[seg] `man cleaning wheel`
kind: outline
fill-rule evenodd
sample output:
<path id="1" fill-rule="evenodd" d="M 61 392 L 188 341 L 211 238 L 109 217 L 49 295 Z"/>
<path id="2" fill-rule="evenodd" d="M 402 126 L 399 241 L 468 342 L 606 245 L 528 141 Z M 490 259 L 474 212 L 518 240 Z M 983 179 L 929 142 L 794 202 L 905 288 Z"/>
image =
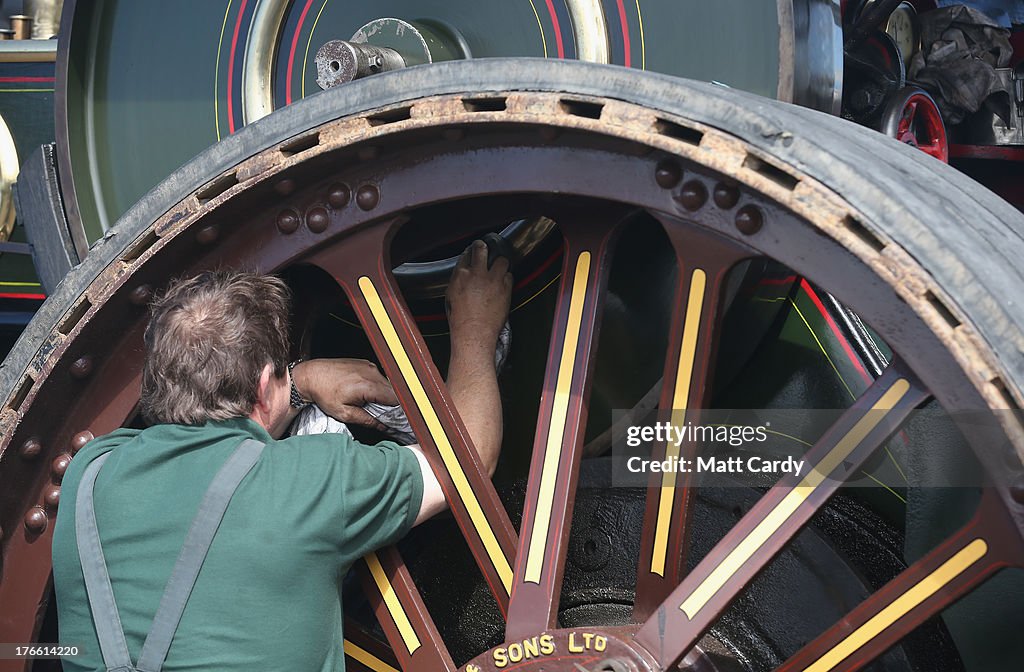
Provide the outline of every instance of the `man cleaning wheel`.
<path id="1" fill-rule="evenodd" d="M 418 448 L 386 442 L 367 447 L 340 433 L 281 437 L 302 407 L 311 401 L 340 421 L 374 426 L 377 421 L 362 408 L 366 403 L 397 404 L 393 389 L 372 364 L 361 360 L 314 360 L 288 366 L 288 290 L 279 279 L 234 271 L 214 271 L 175 283 L 154 304 L 146 334 L 141 409 L 150 426 L 145 430 L 121 429 L 92 441 L 75 459 L 63 479 L 64 498 L 53 539 L 53 569 L 62 641 L 80 643 L 85 654 L 65 661 L 65 670 L 342 670 L 340 583 L 352 563 L 370 551 L 393 543 L 411 528 L 447 507 L 442 490 Z M 501 444 L 502 419 L 493 352 L 508 313 L 512 284 L 506 258 L 488 263 L 488 247 L 478 240 L 459 260 L 448 289 L 451 353 L 447 386 L 488 474 L 495 470 Z"/>

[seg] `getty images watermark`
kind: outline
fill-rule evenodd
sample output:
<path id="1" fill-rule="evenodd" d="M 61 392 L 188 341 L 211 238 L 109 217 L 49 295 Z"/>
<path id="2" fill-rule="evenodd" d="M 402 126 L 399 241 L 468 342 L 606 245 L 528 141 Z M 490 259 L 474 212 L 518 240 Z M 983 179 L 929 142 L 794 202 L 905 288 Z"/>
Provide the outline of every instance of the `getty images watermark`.
<path id="1" fill-rule="evenodd" d="M 642 416 L 630 411 L 614 411 L 610 443 L 605 453 L 613 487 L 647 487 L 654 483 L 677 485 L 676 475 L 689 475 L 691 483 L 719 487 L 768 487 L 782 481 L 794 486 L 833 481 L 848 487 L 882 488 L 901 498 L 908 487 L 979 487 L 991 481 L 996 466 L 1008 463 L 1014 449 L 1005 437 L 1005 426 L 1024 426 L 1020 411 L 960 411 L 949 413 L 937 407 L 914 410 L 905 418 L 881 409 L 844 417 L 845 409 L 762 409 L 655 412 Z M 990 461 L 988 473 L 982 464 Z"/>
<path id="2" fill-rule="evenodd" d="M 657 455 L 638 455 L 626 455 L 626 469 L 633 474 L 654 473 L 720 473 L 741 474 L 745 472 L 772 474 L 802 473 L 807 463 L 806 459 L 796 459 L 791 456 L 780 459 L 758 455 L 743 456 L 731 455 L 694 455 L 690 459 L 677 454 Z M 732 447 L 739 447 L 767 443 L 769 436 L 769 428 L 767 424 L 755 426 L 748 425 L 702 424 L 685 423 L 680 426 L 669 421 L 661 421 L 648 425 L 626 425 L 626 444 L 627 448 L 638 448 L 647 444 L 667 445 L 678 448 L 685 443 L 708 445 L 722 444 Z"/>

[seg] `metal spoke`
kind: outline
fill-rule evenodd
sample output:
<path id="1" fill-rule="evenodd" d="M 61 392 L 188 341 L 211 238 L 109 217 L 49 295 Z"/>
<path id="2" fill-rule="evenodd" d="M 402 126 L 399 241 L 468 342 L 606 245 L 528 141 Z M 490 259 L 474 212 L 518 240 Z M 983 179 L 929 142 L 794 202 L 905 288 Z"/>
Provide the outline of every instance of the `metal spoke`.
<path id="1" fill-rule="evenodd" d="M 846 479 L 858 470 L 879 445 L 897 430 L 912 410 L 929 397 L 924 387 L 895 363 L 848 409 L 805 456 L 809 466 L 800 472 L 783 478 L 724 537 L 643 625 L 635 639 L 650 652 L 664 668 L 675 665 L 693 646 L 727 607 L 815 514 Z"/>
<path id="2" fill-rule="evenodd" d="M 346 618 L 344 625 L 344 639 L 343 644 L 346 661 L 346 669 L 356 672 L 399 672 L 398 665 L 393 653 L 387 645 L 376 638 L 358 623 Z"/>
<path id="3" fill-rule="evenodd" d="M 597 335 L 610 259 L 607 249 L 621 218 L 588 210 L 563 218 L 555 217 L 566 240 L 566 251 L 542 393 L 515 571 L 515 580 L 506 627 L 506 641 L 512 641 L 554 626 L 562 581 L 580 460 Z"/>
<path id="4" fill-rule="evenodd" d="M 422 600 L 420 595 L 399 554 L 392 546 L 364 556 L 363 571 L 364 589 L 397 659 L 405 672 L 453 672 L 456 668 L 438 631 Z"/>
<path id="5" fill-rule="evenodd" d="M 853 672 L 867 665 L 928 619 L 934 616 L 970 592 L 1002 568 L 1024 564 L 1024 547 L 1020 542 L 1019 533 L 993 489 L 986 489 L 979 509 L 968 524 L 907 569 L 827 631 L 796 653 L 779 668 L 777 672 Z"/>
<path id="6" fill-rule="evenodd" d="M 663 416 L 670 413 L 672 424 L 678 426 L 697 421 L 710 401 L 713 362 L 716 354 L 723 310 L 722 290 L 729 271 L 747 253 L 733 244 L 670 219 L 660 217 L 677 253 L 679 273 L 675 294 L 659 407 Z M 684 577 L 689 547 L 691 490 L 694 476 L 691 472 L 651 474 L 647 495 L 638 565 L 634 618 L 642 623 Z M 700 447 L 695 441 L 688 440 L 677 446 L 666 442 L 655 446 L 652 455 L 655 460 L 678 458 L 693 461 Z"/>
<path id="7" fill-rule="evenodd" d="M 331 274 L 346 292 L 409 419 L 420 445 L 441 485 L 454 516 L 502 612 L 506 612 L 512 584 L 512 564 L 517 543 L 515 531 L 493 486 L 483 470 L 476 451 L 418 329 L 398 291 L 388 266 L 388 254 L 384 244 L 388 237 L 387 227 L 377 227 L 353 236 L 350 246 L 366 246 L 366 254 L 337 255 L 328 250 L 308 260 Z"/>

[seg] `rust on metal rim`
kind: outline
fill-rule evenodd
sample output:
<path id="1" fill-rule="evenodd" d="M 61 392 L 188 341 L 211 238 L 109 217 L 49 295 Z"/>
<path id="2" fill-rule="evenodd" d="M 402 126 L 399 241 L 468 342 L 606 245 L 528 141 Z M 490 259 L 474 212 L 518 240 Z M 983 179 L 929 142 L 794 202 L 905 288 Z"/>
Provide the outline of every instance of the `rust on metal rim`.
<path id="1" fill-rule="evenodd" d="M 314 146 L 293 154 L 284 147 L 268 150 L 239 164 L 200 189 L 154 223 L 138 240 L 146 245 L 140 255 L 102 273 L 83 294 L 91 305 L 77 326 L 86 324 L 99 306 L 121 287 L 122 283 L 171 240 L 206 215 L 248 189 L 317 155 L 369 140 L 381 142 L 394 135 L 425 128 L 500 123 L 531 124 L 580 130 L 636 142 L 671 154 L 727 176 L 739 184 L 767 196 L 847 249 L 898 293 L 922 320 L 937 334 L 991 408 L 1005 408 L 1007 402 L 1002 369 L 984 346 L 984 340 L 963 320 L 954 328 L 938 306 L 959 319 L 963 317 L 945 292 L 910 255 L 882 232 L 871 228 L 865 217 L 830 189 L 791 166 L 784 165 L 736 137 L 705 125 L 678 118 L 668 121 L 694 134 L 684 139 L 662 128 L 671 116 L 618 100 L 594 99 L 601 109 L 600 118 L 580 117 L 564 104 L 566 96 L 543 92 L 510 92 L 474 97 L 465 95 L 432 97 L 334 121 L 304 135 L 317 137 Z M 45 374 L 46 364 L 62 354 L 67 335 L 55 334 L 39 351 L 48 355 L 25 373 Z M 397 109 L 408 110 L 408 118 L 381 126 L 376 120 Z M 1008 425 L 1013 442 L 1024 461 L 1024 430 Z M 203 198 L 203 192 L 230 177 L 234 185 L 212 198 Z M 7 440 L 7 427 L 15 423 L 8 398 L 0 419 Z M 477 99 L 501 100 L 505 108 L 497 110 L 475 105 Z M 1024 407 L 1024 399 L 1014 397 L 1012 401 Z"/>
<path id="2" fill-rule="evenodd" d="M 422 393 L 397 380 L 396 389 L 420 438 L 428 424 L 413 397 L 439 414 L 433 435 L 451 441 L 458 466 L 447 453 L 429 458 L 436 474 L 464 472 L 488 519 L 473 522 L 463 499 L 452 494 L 463 484 L 441 478 L 457 518 L 466 510 L 461 526 L 496 599 L 509 599 L 503 560 L 515 569 L 511 592 L 542 585 L 543 593 L 523 604 L 544 606 L 544 619 L 555 613 L 571 513 L 573 481 L 552 492 L 541 464 L 535 459 L 528 488 L 549 514 L 518 541 L 489 481 L 482 478 L 457 414 L 453 414 L 436 370 L 390 274 L 389 238 L 413 208 L 471 195 L 559 192 L 646 208 L 668 229 L 688 282 L 677 294 L 696 297 L 693 270 L 703 271 L 702 300 L 688 319 L 682 307 L 672 319 L 679 329 L 662 396 L 696 405 L 701 393 L 685 370 L 706 378 L 714 343 L 702 330 L 713 328 L 719 282 L 735 259 L 760 253 L 781 259 L 798 271 L 815 270 L 822 285 L 848 289 L 869 276 L 885 285 L 865 306 L 906 316 L 904 331 L 927 336 L 919 351 L 899 353 L 937 399 L 973 399 L 995 410 L 1023 402 L 1002 382 L 1006 376 L 980 336 L 929 274 L 907 253 L 834 192 L 803 173 L 721 130 L 623 101 L 566 94 L 512 91 L 439 96 L 408 101 L 329 122 L 252 156 L 202 185 L 154 222 L 90 283 L 40 346 L 0 411 L 0 526 L 4 531 L 0 601 L 11 610 L 0 624 L 0 640 L 29 641 L 38 631 L 36 607 L 47 591 L 53 491 L 81 437 L 109 432 L 131 418 L 137 404 L 145 298 L 170 275 L 220 264 L 247 265 L 269 273 L 295 263 L 317 264 L 358 299 L 360 277 L 370 278 L 393 329 L 374 333 L 368 314 L 359 313 L 388 374 L 395 380 L 403 373 L 388 344 L 406 353 L 423 387 Z M 369 571 L 368 590 L 403 669 L 454 669 L 451 660 L 397 553 L 385 548 Z M 833 633 L 819 645 L 835 659 L 856 643 L 860 664 L 882 644 L 864 640 L 883 621 L 892 633 L 941 603 L 927 595 L 888 621 L 897 610 L 865 610 L 861 630 Z M 1021 536 L 1005 511 L 974 532 L 987 543 L 984 560 L 941 575 L 967 591 L 994 565 L 1024 562 L 1020 544 L 993 542 L 997 533 Z M 645 523 L 648 565 L 672 576 L 668 584 L 654 584 L 660 598 L 646 608 L 649 614 L 681 578 L 678 569 L 663 568 L 662 555 L 682 544 L 681 532 L 666 538 L 663 521 L 671 508 L 674 528 L 685 524 L 685 496 L 662 507 L 649 497 L 650 524 Z M 554 467 L 577 469 L 579 454 L 569 437 L 585 416 L 585 402 L 572 406 L 549 405 L 544 437 L 534 447 Z M 574 344 L 552 342 L 551 352 L 586 358 L 597 328 L 585 290 L 576 313 L 569 285 L 560 339 L 575 330 Z M 850 264 L 844 271 L 780 257 L 779 230 L 784 225 L 795 239 L 819 241 L 821 256 Z M 669 651 L 652 664 L 653 646 L 639 637 L 621 652 L 637 669 L 666 669 L 681 657 Z M 737 571 L 723 578 L 716 575 L 693 614 L 715 598 L 714 585 L 736 597 L 757 571 Z M 683 254 L 697 236 L 713 239 L 723 250 L 715 264 Z M 903 580 L 908 591 L 946 565 L 944 558 L 931 558 Z M 1001 431 L 1024 458 L 1024 430 L 1006 413 Z M 564 380 L 585 399 L 586 363 L 577 361 Z M 599 264 L 598 245 L 582 244 L 568 226 L 566 240 Z M 553 400 L 563 384 L 558 360 L 548 358 Z M 952 373 L 921 370 L 928 357 L 944 364 Z M 723 557 L 738 557 L 728 537 L 716 551 Z M 686 611 L 669 596 L 666 609 L 679 620 Z M 526 554 L 535 541 L 545 547 L 532 566 Z M 418 155 L 416 142 L 444 147 L 426 156 Z M 494 532 L 490 546 L 466 530 Z M 678 170 L 656 169 L 667 157 L 679 162 Z M 347 269 L 336 261 L 341 255 L 360 260 Z M 610 182 L 597 191 L 591 170 Z M 430 197 L 421 196 L 410 185 L 429 185 Z M 52 408 L 67 410 L 54 424 Z M 442 179 L 456 168 L 463 179 Z M 796 533 L 797 523 L 785 524 L 786 535 Z"/>

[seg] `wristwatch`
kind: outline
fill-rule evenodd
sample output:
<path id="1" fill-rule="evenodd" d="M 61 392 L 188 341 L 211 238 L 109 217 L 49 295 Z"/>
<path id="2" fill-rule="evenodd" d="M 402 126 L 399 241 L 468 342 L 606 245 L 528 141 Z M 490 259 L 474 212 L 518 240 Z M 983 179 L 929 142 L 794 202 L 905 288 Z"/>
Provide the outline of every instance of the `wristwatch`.
<path id="1" fill-rule="evenodd" d="M 290 405 L 296 409 L 302 409 L 311 404 L 311 401 L 305 399 L 299 392 L 295 384 L 293 373 L 294 367 L 305 360 L 298 359 L 288 364 L 288 368 L 290 384 Z"/>

